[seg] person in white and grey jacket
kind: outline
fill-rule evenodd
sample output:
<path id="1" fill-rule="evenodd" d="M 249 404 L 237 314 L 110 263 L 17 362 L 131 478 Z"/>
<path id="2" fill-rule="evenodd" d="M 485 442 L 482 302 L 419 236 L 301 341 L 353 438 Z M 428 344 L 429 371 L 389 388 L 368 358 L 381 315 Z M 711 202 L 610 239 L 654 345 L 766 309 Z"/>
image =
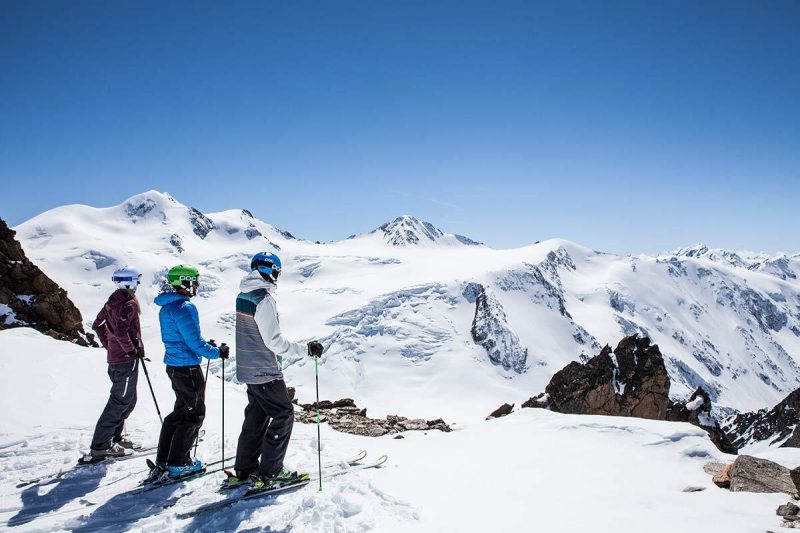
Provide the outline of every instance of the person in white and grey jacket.
<path id="1" fill-rule="evenodd" d="M 281 271 L 281 261 L 275 254 L 262 252 L 252 257 L 251 270 L 242 280 L 236 303 L 236 373 L 238 381 L 247 384 L 248 405 L 245 409 L 245 417 L 238 443 L 234 473 L 226 481 L 227 486 L 250 481 L 257 489 L 276 481 L 281 482 L 298 478 L 298 474 L 285 468 L 283 464 L 294 422 L 294 411 L 281 369 L 281 359 L 286 356 L 321 356 L 324 347 L 316 340 L 305 344 L 288 341 L 281 332 L 275 299 L 276 283 Z"/>

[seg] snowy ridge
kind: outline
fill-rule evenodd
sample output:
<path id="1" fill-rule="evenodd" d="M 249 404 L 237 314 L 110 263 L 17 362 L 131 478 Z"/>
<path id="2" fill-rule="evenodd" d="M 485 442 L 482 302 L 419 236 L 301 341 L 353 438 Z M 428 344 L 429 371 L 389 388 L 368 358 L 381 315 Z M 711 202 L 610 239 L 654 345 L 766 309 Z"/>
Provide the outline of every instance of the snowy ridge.
<path id="1" fill-rule="evenodd" d="M 134 263 L 144 271 L 145 285 L 140 290 L 146 339 L 154 350 L 160 349 L 154 299 L 166 269 L 177 262 L 193 263 L 201 269 L 201 322 L 206 336 L 232 341 L 232 303 L 252 254 L 263 250 L 276 251 L 285 262 L 278 295 L 282 324 L 290 339 L 322 338 L 328 347 L 321 364 L 330 372 L 327 383 L 331 397 L 351 397 L 381 415 L 392 414 L 392 398 L 415 390 L 403 414 L 418 417 L 482 417 L 510 397 L 524 399 L 544 387 L 554 372 L 572 360 L 584 360 L 629 334 L 647 335 L 662 348 L 676 399 L 685 399 L 699 385 L 708 391 L 720 413 L 755 410 L 774 405 L 800 384 L 800 282 L 793 277 L 797 256 L 774 258 L 697 246 L 654 257 L 606 255 L 558 238 L 510 251 L 472 245 L 415 218 L 404 215 L 362 236 L 327 244 L 299 240 L 240 209 L 205 214 L 186 206 L 168 194 L 149 191 L 108 209 L 66 205 L 42 214 L 16 228 L 26 254 L 65 289 L 89 322 L 111 289 L 110 272 L 119 265 Z M 306 360 L 286 361 L 286 372 L 302 396 L 313 390 Z M 486 298 L 480 300 L 466 287 L 482 287 Z"/>

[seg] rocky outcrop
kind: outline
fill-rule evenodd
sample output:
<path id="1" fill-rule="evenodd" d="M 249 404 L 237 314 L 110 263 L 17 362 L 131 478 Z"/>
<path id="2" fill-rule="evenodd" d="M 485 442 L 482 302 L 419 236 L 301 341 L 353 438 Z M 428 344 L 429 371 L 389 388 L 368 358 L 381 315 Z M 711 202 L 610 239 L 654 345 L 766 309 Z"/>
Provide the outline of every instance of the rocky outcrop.
<path id="1" fill-rule="evenodd" d="M 796 498 L 798 489 L 793 480 L 789 469 L 781 465 L 771 461 L 746 455 L 740 455 L 734 462 L 730 470 L 730 491 L 735 492 L 778 493 L 785 493 Z"/>
<path id="2" fill-rule="evenodd" d="M 775 462 L 747 455 L 741 455 L 731 464 L 713 463 L 707 463 L 704 467 L 704 471 L 711 475 L 714 483 L 721 488 L 728 488 L 733 492 L 776 493 L 784 493 L 796 498 L 798 497 L 798 483 L 800 476 L 800 469 L 791 470 Z"/>
<path id="3" fill-rule="evenodd" d="M 776 513 L 778 516 L 785 517 L 797 517 L 800 513 L 800 507 L 791 502 L 787 502 L 789 503 L 782 505 L 777 508 Z"/>
<path id="4" fill-rule="evenodd" d="M 624 338 L 613 352 L 608 345 L 596 356 L 584 364 L 572 362 L 555 374 L 546 388 L 551 410 L 563 413 L 586 414 L 598 414 L 616 416 L 630 416 L 653 419 L 665 419 L 670 403 L 668 396 L 670 381 L 657 345 L 651 346 L 649 339 L 632 336 Z"/>
<path id="5" fill-rule="evenodd" d="M 528 354 L 528 349 L 521 344 L 517 335 L 509 327 L 505 313 L 499 301 L 486 291 L 484 286 L 472 283 L 468 285 L 464 293 L 468 300 L 475 302 L 476 308 L 471 331 L 472 340 L 485 349 L 491 362 L 504 368 L 522 374 L 526 369 Z"/>
<path id="6" fill-rule="evenodd" d="M 302 423 L 317 423 L 317 409 L 320 409 L 320 422 L 327 422 L 334 430 L 357 435 L 376 437 L 389 434 L 395 434 L 407 431 L 418 431 L 437 430 L 448 432 L 452 429 L 441 419 L 432 420 L 410 419 L 395 415 L 389 415 L 384 419 L 374 419 L 366 416 L 366 409 L 359 408 L 352 399 L 343 399 L 335 401 L 324 400 L 317 403 L 300 405 L 303 410 L 295 413 L 295 419 Z"/>
<path id="7" fill-rule="evenodd" d="M 0 330 L 16 327 L 28 326 L 57 339 L 71 341 L 84 346 L 97 346 L 93 335 L 84 331 L 80 312 L 70 300 L 66 292 L 47 276 L 27 258 L 13 231 L 0 218 Z"/>
<path id="8" fill-rule="evenodd" d="M 669 397 L 670 379 L 665 366 L 663 357 L 657 345 L 651 345 L 649 338 L 634 335 L 622 339 L 614 350 L 607 346 L 596 356 L 584 363 L 572 362 L 553 376 L 544 393 L 534 397 L 523 403 L 523 407 L 547 408 L 560 413 L 635 417 L 658 420 L 689 422 L 706 430 L 717 447 L 728 454 L 737 452 L 711 415 L 711 402 L 709 396 L 702 388 L 698 388 L 686 404 L 673 402 Z"/>
<path id="9" fill-rule="evenodd" d="M 210 219 L 198 210 L 194 208 L 189 208 L 189 216 L 193 231 L 197 236 L 203 239 L 213 230 L 217 228 L 216 224 Z"/>
<path id="10" fill-rule="evenodd" d="M 485 420 L 489 420 L 501 417 L 506 416 L 512 412 L 514 404 L 505 403 L 499 407 L 489 415 Z"/>
<path id="11" fill-rule="evenodd" d="M 743 413 L 728 419 L 725 425 L 726 432 L 730 435 L 733 445 L 739 449 L 755 442 L 768 441 L 772 446 L 780 443 L 780 447 L 800 447 L 800 433 L 797 429 L 800 425 L 800 388 L 791 393 L 783 400 L 771 409 L 763 409 L 755 412 Z"/>

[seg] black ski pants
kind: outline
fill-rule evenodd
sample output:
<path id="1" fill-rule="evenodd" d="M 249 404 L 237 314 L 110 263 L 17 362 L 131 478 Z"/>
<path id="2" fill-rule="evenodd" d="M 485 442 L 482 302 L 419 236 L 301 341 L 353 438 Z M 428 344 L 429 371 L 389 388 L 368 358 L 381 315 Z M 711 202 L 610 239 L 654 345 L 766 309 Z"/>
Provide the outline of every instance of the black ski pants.
<path id="1" fill-rule="evenodd" d="M 137 399 L 138 367 L 138 359 L 128 363 L 114 364 L 108 364 L 108 374 L 112 384 L 110 394 L 106 405 L 97 422 L 91 446 L 95 450 L 108 449 L 113 443 L 121 440 L 123 432 L 125 421 L 135 407 Z"/>
<path id="2" fill-rule="evenodd" d="M 179 466 L 191 464 L 190 453 L 205 416 L 205 382 L 200 365 L 184 367 L 167 366 L 166 370 L 176 396 L 176 400 L 173 411 L 168 415 L 164 419 L 159 439 L 158 450 L 156 459 L 158 463 Z"/>
<path id="3" fill-rule="evenodd" d="M 235 470 L 243 474 L 257 473 L 268 476 L 273 476 L 281 470 L 292 432 L 294 419 L 294 410 L 284 380 L 276 380 L 263 384 L 247 384 L 248 404 L 245 409 L 245 417 L 238 441 Z"/>

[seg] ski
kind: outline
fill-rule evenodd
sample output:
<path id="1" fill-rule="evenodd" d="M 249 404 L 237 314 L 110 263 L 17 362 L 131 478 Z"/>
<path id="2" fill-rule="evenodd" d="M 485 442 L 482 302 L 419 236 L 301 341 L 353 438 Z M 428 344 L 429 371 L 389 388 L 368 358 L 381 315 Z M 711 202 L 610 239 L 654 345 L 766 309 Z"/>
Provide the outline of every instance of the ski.
<path id="1" fill-rule="evenodd" d="M 298 489 L 310 484 L 313 481 L 319 481 L 318 475 L 316 478 L 312 477 L 283 485 L 266 489 L 258 490 L 249 490 L 245 493 L 201 506 L 193 510 L 175 515 L 179 519 L 191 518 L 205 512 L 223 509 L 242 501 L 275 495 Z M 323 474 L 322 479 L 328 479 L 346 474 L 358 470 L 381 467 L 388 459 L 388 455 L 383 455 L 375 461 L 371 463 L 360 464 L 340 469 L 330 473 Z"/>
<path id="2" fill-rule="evenodd" d="M 65 475 L 73 472 L 78 468 L 82 468 L 103 463 L 108 464 L 108 463 L 122 461 L 130 459 L 139 458 L 155 453 L 157 449 L 157 445 L 150 447 L 146 447 L 135 450 L 131 453 L 120 457 L 108 457 L 93 461 L 89 460 L 84 460 L 86 456 L 81 457 L 74 467 L 64 469 L 54 473 L 41 476 L 36 478 L 26 479 L 20 479 L 20 483 L 16 485 L 16 488 L 21 488 L 40 483 L 44 481 L 53 481 L 59 479 Z"/>
<path id="3" fill-rule="evenodd" d="M 323 480 L 336 477 L 353 472 L 354 471 L 380 467 L 388 461 L 388 455 L 383 455 L 374 461 L 374 462 L 362 464 L 357 464 L 339 469 L 332 472 L 323 473 L 322 478 Z M 310 481 L 319 481 L 319 476 L 312 476 Z"/>
<path id="4" fill-rule="evenodd" d="M 86 454 L 79 459 L 75 467 L 63 469 L 55 473 L 29 479 L 20 479 L 20 483 L 16 485 L 16 488 L 23 488 L 27 486 L 39 483 L 46 480 L 53 480 L 58 479 L 69 473 L 74 472 L 76 467 L 85 467 L 103 463 L 113 462 L 151 455 L 156 452 L 158 447 L 157 446 L 142 447 L 134 448 L 133 453 L 120 457 L 111 457 L 96 461 L 84 460 L 90 454 Z M 205 430 L 201 429 L 199 433 L 199 442 L 203 442 L 203 438 L 205 434 Z M 222 461 L 218 461 L 210 464 L 217 464 Z M 115 483 L 115 481 L 108 484 Z"/>
<path id="5" fill-rule="evenodd" d="M 177 519 L 184 519 L 193 517 L 205 512 L 217 510 L 226 508 L 238 502 L 256 498 L 269 496 L 298 489 L 307 485 L 312 481 L 309 479 L 303 479 L 295 482 L 288 483 L 280 486 L 255 491 L 249 490 L 243 494 L 231 497 L 199 507 L 191 511 L 177 514 Z"/>
<path id="6" fill-rule="evenodd" d="M 361 450 L 353 458 L 343 461 L 342 460 L 323 465 L 324 469 L 333 468 L 343 465 L 356 466 L 367 456 L 367 451 Z M 224 481 L 217 491 L 222 493 L 229 492 L 247 485 L 248 481 L 245 480 L 234 485 L 226 485 Z M 225 475 L 233 475 L 233 472 L 225 470 Z"/>

